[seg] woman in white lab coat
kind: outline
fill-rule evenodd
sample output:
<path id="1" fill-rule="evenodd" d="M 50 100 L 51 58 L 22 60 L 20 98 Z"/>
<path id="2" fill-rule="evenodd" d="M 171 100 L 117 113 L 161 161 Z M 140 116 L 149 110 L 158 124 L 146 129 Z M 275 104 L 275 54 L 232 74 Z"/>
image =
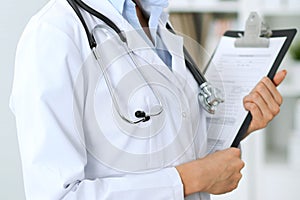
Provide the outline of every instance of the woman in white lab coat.
<path id="1" fill-rule="evenodd" d="M 158 26 L 154 33 L 159 35 L 171 57 L 171 71 L 153 50 L 135 51 L 136 56 L 140 58 L 141 65 L 146 66 L 140 70 L 147 71 L 155 77 L 144 75 L 148 80 L 146 86 L 139 82 L 139 72 L 126 54 L 110 63 L 107 72 L 113 86 L 120 92 L 125 84 L 131 105 L 146 109 L 159 100 L 164 109 L 161 115 L 143 124 L 129 125 L 120 120 L 106 82 L 98 68 L 94 67 L 86 34 L 80 21 L 66 0 L 51 0 L 42 10 L 31 19 L 24 32 L 17 49 L 14 83 L 11 98 L 11 109 L 15 112 L 22 163 L 26 198 L 31 199 L 149 199 L 209 199 L 209 193 L 218 194 L 228 192 L 236 188 L 241 176 L 240 171 L 243 166 L 240 156 L 240 150 L 231 148 L 206 156 L 206 125 L 204 113 L 197 101 L 197 84 L 185 66 L 182 52 L 183 42 L 182 38 L 164 30 L 168 15 L 163 13 L 159 15 Z M 282 99 L 275 86 L 283 80 L 286 72 L 282 71 L 277 74 L 274 80 L 275 85 L 267 78 L 263 79 L 251 93 L 245 98 L 244 105 L 253 114 L 253 120 L 249 128 L 248 133 L 265 126 L 278 112 Z M 111 19 L 122 30 L 131 32 L 134 28 L 122 15 L 125 3 L 129 5 L 132 1 L 85 0 L 84 2 Z M 153 9 L 162 9 L 164 4 L 146 0 L 140 2 L 136 9 L 140 24 L 146 26 L 150 24 Z M 116 40 L 111 40 L 112 35 L 99 31 L 97 38 L 104 50 L 100 56 L 107 57 L 118 51 Z M 104 22 L 86 13 L 82 13 L 90 29 Z M 135 44 L 152 45 L 141 42 L 146 38 L 133 33 L 128 45 L 135 50 Z M 150 15 L 149 23 L 140 12 L 142 8 Z M 149 38 L 153 37 L 153 32 L 145 31 Z M 123 78 L 130 74 L 130 81 Z M 155 81 L 152 88 L 148 86 Z M 184 138 L 189 138 L 185 143 Z"/>

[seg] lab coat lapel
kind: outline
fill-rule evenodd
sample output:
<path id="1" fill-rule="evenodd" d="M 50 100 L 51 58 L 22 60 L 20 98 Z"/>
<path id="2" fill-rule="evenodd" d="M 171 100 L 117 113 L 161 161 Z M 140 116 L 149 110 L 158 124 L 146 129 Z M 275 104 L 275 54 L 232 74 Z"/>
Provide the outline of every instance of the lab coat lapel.
<path id="1" fill-rule="evenodd" d="M 177 79 L 172 72 L 161 59 L 156 53 L 153 48 L 155 47 L 149 45 L 139 34 L 138 32 L 134 31 L 129 32 L 128 31 L 126 35 L 127 35 L 128 43 L 129 48 L 132 49 L 137 56 L 144 59 L 149 63 L 158 71 L 163 74 L 169 79 L 170 83 L 175 84 L 177 88 L 181 86 Z"/>
<path id="2" fill-rule="evenodd" d="M 184 56 L 183 49 L 183 38 L 170 32 L 170 31 L 165 28 L 160 26 L 158 30 L 160 36 L 165 43 L 165 45 L 172 57 L 172 70 L 175 76 L 176 76 L 180 83 L 181 87 L 184 87 L 186 83 L 187 70 L 186 69 Z"/>
<path id="3" fill-rule="evenodd" d="M 169 81 L 169 83 L 173 84 L 178 88 L 182 88 L 182 82 L 178 80 L 178 76 L 174 76 L 174 74 L 169 68 L 161 59 L 154 50 L 153 46 L 148 44 L 136 30 L 129 24 L 128 23 L 127 28 L 130 26 L 132 28 L 126 31 L 125 32 L 125 33 L 127 37 L 127 42 L 129 49 L 133 50 L 134 53 L 137 57 L 145 59 L 154 68 L 161 73 L 165 75 Z M 172 61 L 173 63 L 173 59 L 172 57 Z M 144 30 L 139 30 L 142 31 Z"/>

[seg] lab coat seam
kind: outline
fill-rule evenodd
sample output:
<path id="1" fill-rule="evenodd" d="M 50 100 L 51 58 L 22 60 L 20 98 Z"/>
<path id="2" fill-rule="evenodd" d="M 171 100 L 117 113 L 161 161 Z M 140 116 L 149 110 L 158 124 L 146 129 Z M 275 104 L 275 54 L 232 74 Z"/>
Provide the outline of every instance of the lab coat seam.
<path id="1" fill-rule="evenodd" d="M 55 19 L 57 19 L 62 16 L 60 16 L 52 17 L 48 19 L 47 16 L 55 6 L 59 4 L 59 5 L 64 6 L 67 11 L 67 13 L 62 17 L 67 17 L 67 21 L 71 22 L 74 26 L 74 21 L 76 21 L 76 28 L 72 27 L 74 31 L 74 35 L 79 32 L 79 34 L 84 33 L 84 37 L 85 37 L 85 33 L 80 21 L 77 16 L 73 11 L 71 7 L 70 6 L 62 5 L 56 0 L 53 1 L 50 1 L 46 9 L 42 9 L 38 14 L 33 17 L 32 16 L 31 23 L 35 26 L 41 26 L 46 25 L 50 27 L 49 29 L 51 30 L 55 29 L 65 35 L 73 45 L 76 48 L 77 52 L 81 52 L 80 49 L 80 45 L 76 44 L 74 40 L 71 38 L 76 38 L 71 35 L 59 27 L 56 23 Z"/>
<path id="2" fill-rule="evenodd" d="M 32 20 L 36 20 L 37 22 L 41 22 L 39 21 L 43 20 L 44 17 L 50 10 L 51 9 L 55 6 L 56 2 L 56 0 L 52 0 L 54 1 L 49 1 L 47 5 L 43 9 L 39 11 L 37 15 L 36 15 L 31 18 Z"/>

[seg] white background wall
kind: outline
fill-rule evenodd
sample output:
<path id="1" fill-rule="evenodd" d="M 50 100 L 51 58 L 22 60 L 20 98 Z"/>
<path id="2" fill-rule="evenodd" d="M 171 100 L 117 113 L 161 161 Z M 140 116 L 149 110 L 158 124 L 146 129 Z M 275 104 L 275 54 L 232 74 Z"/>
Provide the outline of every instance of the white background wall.
<path id="1" fill-rule="evenodd" d="M 14 64 L 14 59 L 16 47 L 19 38 L 25 25 L 33 14 L 43 5 L 48 1 L 46 0 L 10 0 L 1 2 L 0 23 L 0 56 L 1 60 L 0 69 L 0 165 L 0 200 L 20 200 L 24 199 L 24 193 L 21 170 L 19 152 L 17 141 L 16 131 L 14 118 L 8 106 L 13 76 Z"/>

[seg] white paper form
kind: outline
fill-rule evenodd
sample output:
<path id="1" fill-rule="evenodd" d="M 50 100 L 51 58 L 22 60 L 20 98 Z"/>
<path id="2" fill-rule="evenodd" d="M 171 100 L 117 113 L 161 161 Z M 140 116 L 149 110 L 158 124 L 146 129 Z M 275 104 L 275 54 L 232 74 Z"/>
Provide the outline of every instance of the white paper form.
<path id="1" fill-rule="evenodd" d="M 234 46 L 236 38 L 224 36 L 221 39 L 216 51 L 208 68 L 205 74 L 210 83 L 223 90 L 225 99 L 225 102 L 220 105 L 215 115 L 207 114 L 208 130 L 208 145 L 209 153 L 230 147 L 242 124 L 248 113 L 244 108 L 243 103 L 243 99 L 256 85 L 263 77 L 267 75 L 271 68 L 284 43 L 287 38 L 283 37 L 270 38 L 270 46 L 267 48 L 238 48 Z"/>

